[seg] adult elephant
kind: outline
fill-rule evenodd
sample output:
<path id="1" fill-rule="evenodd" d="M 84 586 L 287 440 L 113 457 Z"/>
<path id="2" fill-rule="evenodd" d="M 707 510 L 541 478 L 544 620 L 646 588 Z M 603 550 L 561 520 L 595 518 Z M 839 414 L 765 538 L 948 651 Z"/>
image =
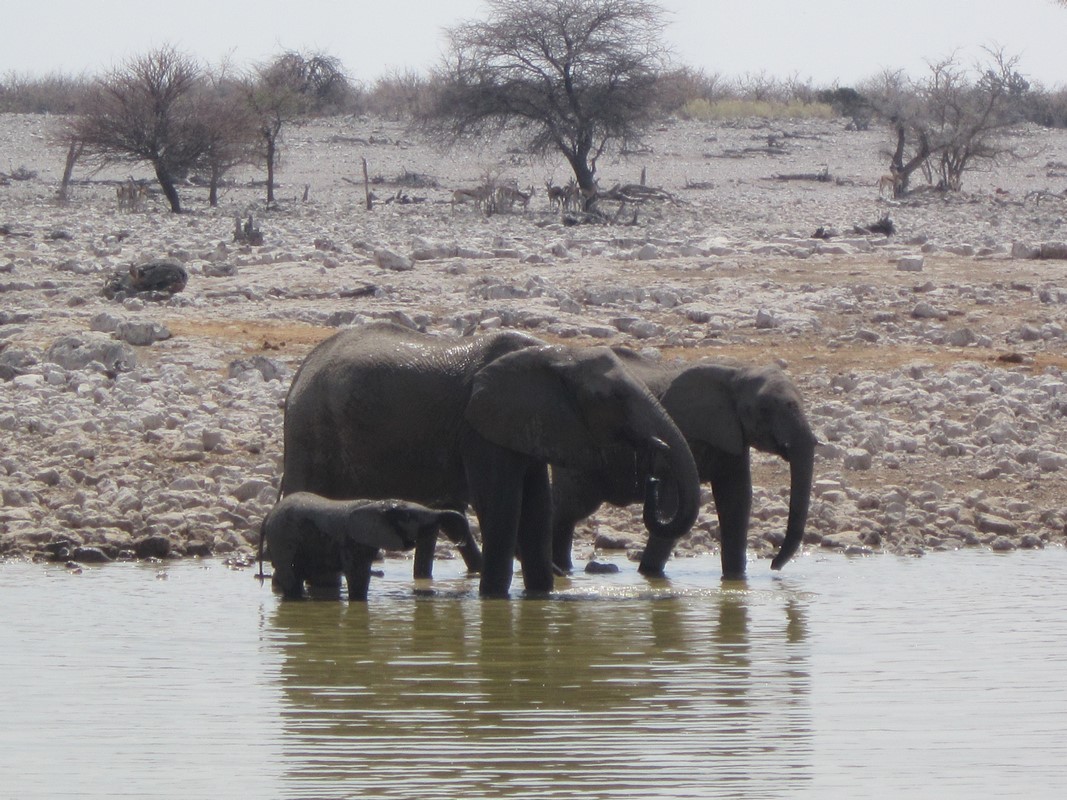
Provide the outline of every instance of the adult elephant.
<path id="1" fill-rule="evenodd" d="M 691 528 L 700 507 L 697 468 L 681 433 L 658 401 L 610 349 L 554 346 L 518 332 L 501 332 L 464 339 L 433 337 L 388 322 L 340 332 L 314 348 L 293 378 L 285 408 L 283 494 L 306 490 L 331 498 L 400 498 L 439 508 L 462 510 L 472 505 L 480 524 L 483 545 L 482 596 L 505 596 L 510 588 L 515 553 L 520 554 L 525 590 L 534 593 L 550 591 L 553 584 L 550 490 L 547 465 L 614 473 L 645 500 L 644 520 L 652 539 L 673 542 Z"/>
<path id="2" fill-rule="evenodd" d="M 629 349 L 616 347 L 615 352 L 631 372 L 645 382 L 680 428 L 697 462 L 701 481 L 711 485 L 721 529 L 721 562 L 724 579 L 740 579 L 745 576 L 747 535 L 751 508 L 752 485 L 749 448 L 778 455 L 790 464 L 790 501 L 785 537 L 770 567 L 779 571 L 801 546 L 810 502 L 816 439 L 803 412 L 801 399 L 793 383 L 777 367 L 744 368 L 706 362 L 684 365 L 665 365 L 649 360 Z M 620 507 L 640 500 L 639 493 L 625 490 L 625 484 L 609 472 L 552 468 L 553 515 L 553 561 L 562 570 L 572 569 L 571 550 L 575 524 L 593 513 L 605 501 Z M 660 575 L 671 550 L 665 539 L 650 539 L 639 568 L 646 575 Z"/>

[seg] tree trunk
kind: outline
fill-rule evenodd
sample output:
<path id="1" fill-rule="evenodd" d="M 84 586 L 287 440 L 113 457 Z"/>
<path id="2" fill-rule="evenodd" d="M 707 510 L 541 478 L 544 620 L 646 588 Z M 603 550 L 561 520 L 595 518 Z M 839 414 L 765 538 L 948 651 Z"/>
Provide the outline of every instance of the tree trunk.
<path id="1" fill-rule="evenodd" d="M 590 167 L 586 156 L 579 154 L 569 154 L 568 159 L 574 172 L 579 189 L 582 211 L 590 211 L 596 202 L 596 183 L 594 169 Z"/>
<path id="2" fill-rule="evenodd" d="M 162 190 L 169 203 L 173 213 L 181 213 L 180 199 L 175 186 L 174 180 L 165 166 L 161 162 L 157 161 L 154 165 L 156 176 Z"/>
<path id="3" fill-rule="evenodd" d="M 59 203 L 65 205 L 68 201 L 69 186 L 74 168 L 84 146 L 80 140 L 72 138 L 69 146 L 60 188 L 58 195 Z"/>
<path id="4" fill-rule="evenodd" d="M 267 196 L 266 201 L 268 206 L 275 203 L 274 188 L 274 176 L 276 153 L 276 142 L 277 134 L 273 131 L 268 131 L 265 133 L 267 146 L 266 153 L 267 179 Z"/>
<path id="5" fill-rule="evenodd" d="M 894 197 L 899 198 L 907 194 L 911 174 L 925 164 L 931 153 L 929 142 L 925 134 L 920 133 L 916 151 L 912 158 L 906 164 L 903 160 L 906 141 L 906 126 L 899 122 L 896 126 L 897 144 L 891 162 L 891 172 L 900 177 L 894 184 Z"/>
<path id="6" fill-rule="evenodd" d="M 218 185 L 221 179 L 221 172 L 217 165 L 212 166 L 209 189 L 209 205 L 213 208 L 217 207 L 218 203 Z"/>

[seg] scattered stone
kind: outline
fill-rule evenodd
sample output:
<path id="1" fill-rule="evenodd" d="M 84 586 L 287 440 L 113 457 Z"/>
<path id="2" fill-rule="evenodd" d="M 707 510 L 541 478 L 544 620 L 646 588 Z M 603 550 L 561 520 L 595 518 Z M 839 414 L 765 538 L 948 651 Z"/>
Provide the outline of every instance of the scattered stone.
<path id="1" fill-rule="evenodd" d="M 602 562 L 591 560 L 586 565 L 585 572 L 592 575 L 615 574 L 621 571 L 617 564 L 606 562 Z"/>
<path id="2" fill-rule="evenodd" d="M 85 564 L 92 563 L 106 563 L 113 560 L 103 550 L 97 547 L 77 547 L 72 551 L 71 556 L 74 561 Z"/>
<path id="3" fill-rule="evenodd" d="M 635 540 L 632 536 L 618 532 L 599 532 L 595 538 L 594 545 L 597 549 L 614 550 L 618 550 L 627 549 L 635 545 Z"/>
<path id="4" fill-rule="evenodd" d="M 115 331 L 115 336 L 122 341 L 135 346 L 148 346 L 157 341 L 169 339 L 172 335 L 166 326 L 153 322 L 120 322 Z"/>
<path id="5" fill-rule="evenodd" d="M 287 380 L 291 375 L 291 370 L 281 362 L 262 356 L 257 355 L 247 359 L 241 359 L 230 362 L 227 369 L 227 374 L 230 379 L 249 372 L 258 372 L 264 381 L 278 381 Z"/>
<path id="6" fill-rule="evenodd" d="M 996 534 L 1002 536 L 1014 536 L 1017 532 L 1017 528 L 1016 524 L 1005 518 L 991 514 L 985 513 L 980 513 L 976 515 L 976 527 L 980 532 Z"/>
<path id="7" fill-rule="evenodd" d="M 414 269 L 414 260 L 386 248 L 379 248 L 374 251 L 374 257 L 376 265 L 381 269 L 396 271 L 408 271 Z"/>
<path id="8" fill-rule="evenodd" d="M 871 453 L 865 450 L 857 448 L 850 448 L 846 453 L 844 460 L 844 467 L 849 470 L 860 471 L 869 470 L 872 465 L 872 457 Z"/>
<path id="9" fill-rule="evenodd" d="M 920 256 L 902 257 L 897 260 L 896 267 L 898 271 L 915 272 L 921 272 L 924 267 L 924 257 Z"/>
<path id="10" fill-rule="evenodd" d="M 130 348 L 109 338 L 101 338 L 90 332 L 89 334 L 65 336 L 53 343 L 46 352 L 46 360 L 70 370 L 83 370 L 91 363 L 95 362 L 103 366 L 105 370 L 111 373 L 128 372 L 136 367 L 136 357 Z"/>
<path id="11" fill-rule="evenodd" d="M 948 345 L 956 347 L 966 347 L 975 344 L 978 340 L 976 334 L 969 328 L 963 328 L 948 332 L 945 340 Z"/>
<path id="12" fill-rule="evenodd" d="M 757 329 L 770 329 L 780 327 L 780 322 L 776 317 L 764 309 L 760 309 L 757 313 L 755 321 L 755 325 Z"/>
<path id="13" fill-rule="evenodd" d="M 1040 246 L 1033 246 L 1023 242 L 1017 241 L 1013 243 L 1011 250 L 1011 257 L 1014 259 L 1036 259 L 1040 257 L 1041 250 Z"/>
<path id="14" fill-rule="evenodd" d="M 911 316 L 916 319 L 938 319 L 940 320 L 947 319 L 947 314 L 937 309 L 928 302 L 920 302 L 912 308 Z"/>
<path id="15" fill-rule="evenodd" d="M 137 540 L 133 544 L 133 548 L 136 558 L 141 559 L 148 559 L 152 558 L 161 559 L 167 558 L 171 553 L 171 542 L 166 536 L 156 535 L 149 535 Z"/>

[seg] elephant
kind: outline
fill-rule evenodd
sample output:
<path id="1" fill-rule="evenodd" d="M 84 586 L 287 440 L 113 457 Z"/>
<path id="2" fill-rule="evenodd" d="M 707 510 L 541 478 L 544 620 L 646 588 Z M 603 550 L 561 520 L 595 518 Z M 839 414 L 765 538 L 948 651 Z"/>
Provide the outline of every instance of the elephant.
<path id="1" fill-rule="evenodd" d="M 398 497 L 433 507 L 462 511 L 472 506 L 480 525 L 484 561 L 478 593 L 489 598 L 509 595 L 516 554 L 521 562 L 524 587 L 528 594 L 548 593 L 553 588 L 549 464 L 618 474 L 634 492 L 644 492 L 644 522 L 652 538 L 673 541 L 690 530 L 700 508 L 700 488 L 696 465 L 678 427 L 644 384 L 629 372 L 617 355 L 606 347 L 579 348 L 553 345 L 516 331 L 499 331 L 468 337 L 444 337 L 418 332 L 391 322 L 379 322 L 339 332 L 312 349 L 293 377 L 284 411 L 282 495 L 309 490 L 333 499 Z"/>
<path id="2" fill-rule="evenodd" d="M 749 368 L 729 366 L 706 361 L 672 366 L 654 362 L 627 348 L 617 347 L 615 352 L 634 375 L 640 378 L 659 399 L 682 432 L 696 460 L 701 481 L 711 485 L 721 531 L 721 565 L 724 579 L 744 579 L 746 571 L 746 550 L 752 491 L 749 448 L 778 455 L 790 464 L 790 502 L 785 536 L 770 566 L 779 571 L 797 551 L 802 543 L 810 501 L 816 439 L 804 414 L 800 395 L 788 377 L 777 367 Z M 617 489 L 626 485 L 608 473 L 552 468 L 553 530 L 553 562 L 562 572 L 572 569 L 571 550 L 575 524 L 593 513 L 605 501 L 620 507 L 640 500 L 639 493 Z M 670 551 L 665 540 L 650 539 L 638 568 L 644 575 L 661 575 Z"/>
<path id="3" fill-rule="evenodd" d="M 416 503 L 394 500 L 333 500 L 308 492 L 295 492 L 280 499 L 262 521 L 260 543 L 260 559 L 262 563 L 264 540 L 267 545 L 273 568 L 273 587 L 289 599 L 303 598 L 305 582 L 315 589 L 338 590 L 342 572 L 347 582 L 349 600 L 367 600 L 370 571 L 359 569 L 365 559 L 374 557 L 378 549 L 404 550 L 413 548 L 422 534 L 440 529 L 460 545 L 470 533 L 465 515 L 455 511 L 431 509 Z"/>

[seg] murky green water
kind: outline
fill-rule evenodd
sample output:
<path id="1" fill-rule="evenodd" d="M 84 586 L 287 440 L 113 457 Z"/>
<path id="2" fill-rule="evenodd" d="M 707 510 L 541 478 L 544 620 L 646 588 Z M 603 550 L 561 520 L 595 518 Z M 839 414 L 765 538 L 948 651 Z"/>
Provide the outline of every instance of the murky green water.
<path id="1" fill-rule="evenodd" d="M 112 565 L 73 576 L 56 567 L 0 565 L 0 797 L 529 798 L 1060 797 L 1067 779 L 1067 552 L 1000 555 L 975 552 L 933 555 L 922 559 L 805 557 L 778 576 L 756 563 L 748 585 L 719 585 L 717 560 L 672 561 L 670 584 L 649 584 L 627 563 L 619 576 L 577 576 L 553 600 L 480 601 L 474 583 L 458 576 L 458 564 L 439 563 L 435 595 L 414 596 L 408 566 L 390 562 L 366 604 L 319 602 L 282 603 L 246 571 L 231 571 L 218 564 Z"/>

